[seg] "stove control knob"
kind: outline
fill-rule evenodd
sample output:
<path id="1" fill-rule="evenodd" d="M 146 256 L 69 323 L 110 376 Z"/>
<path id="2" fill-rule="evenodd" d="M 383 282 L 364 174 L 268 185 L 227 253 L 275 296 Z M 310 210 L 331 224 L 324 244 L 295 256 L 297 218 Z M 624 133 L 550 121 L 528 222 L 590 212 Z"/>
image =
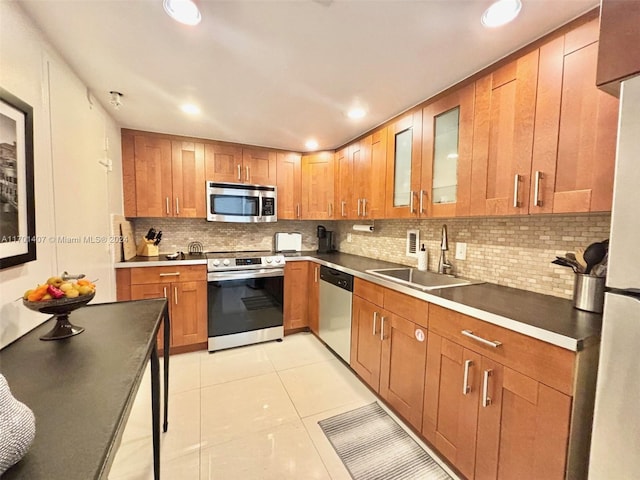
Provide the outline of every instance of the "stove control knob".
<path id="1" fill-rule="evenodd" d="M 223 265 L 225 266 L 229 266 L 230 263 L 229 259 L 224 259 L 223 261 Z"/>
<path id="2" fill-rule="evenodd" d="M 271 264 L 273 260 L 272 257 L 266 257 L 266 259 L 265 260 L 267 264 Z M 278 261 L 277 258 L 276 256 L 276 261 Z"/>
<path id="3" fill-rule="evenodd" d="M 275 257 L 274 261 L 275 261 L 276 264 L 279 264 L 281 261 L 281 257 Z"/>
<path id="4" fill-rule="evenodd" d="M 218 259 L 214 259 L 213 262 L 212 262 L 215 267 L 219 266 L 220 265 L 220 261 Z"/>

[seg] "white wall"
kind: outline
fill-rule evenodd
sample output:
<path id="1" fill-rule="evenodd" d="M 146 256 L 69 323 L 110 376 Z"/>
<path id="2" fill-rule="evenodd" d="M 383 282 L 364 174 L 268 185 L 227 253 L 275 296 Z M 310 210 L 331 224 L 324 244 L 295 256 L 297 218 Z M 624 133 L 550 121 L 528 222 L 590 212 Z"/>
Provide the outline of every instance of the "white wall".
<path id="1" fill-rule="evenodd" d="M 111 230 L 110 213 L 122 213 L 122 193 L 120 131 L 117 125 L 24 13 L 16 2 L 0 1 L 0 85 L 34 108 L 34 145 L 36 236 L 44 241 L 37 245 L 37 261 L 0 270 L 0 349 L 4 346 L 46 320 L 48 316 L 27 310 L 17 299 L 28 289 L 63 271 L 86 274 L 92 279 L 99 279 L 95 303 L 115 300 L 115 281 L 111 259 L 112 244 L 86 242 L 85 237 L 110 236 Z M 59 242 L 60 237 L 81 238 L 80 243 Z M 97 162 L 112 160 L 112 172 Z"/>

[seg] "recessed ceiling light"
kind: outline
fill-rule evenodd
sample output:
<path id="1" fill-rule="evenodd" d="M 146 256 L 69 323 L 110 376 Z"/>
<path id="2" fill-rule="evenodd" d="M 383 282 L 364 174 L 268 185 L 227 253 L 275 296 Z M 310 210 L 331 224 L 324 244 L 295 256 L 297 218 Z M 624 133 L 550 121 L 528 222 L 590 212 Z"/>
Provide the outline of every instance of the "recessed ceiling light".
<path id="1" fill-rule="evenodd" d="M 366 113 L 364 109 L 357 107 L 359 108 L 354 108 L 350 110 L 349 110 L 347 114 L 349 118 L 354 119 L 359 119 L 364 117 Z"/>
<path id="2" fill-rule="evenodd" d="M 197 25 L 201 20 L 201 14 L 196 4 L 191 0 L 164 0 L 163 3 L 164 8 L 167 14 L 175 20 L 186 25 Z"/>
<path id="3" fill-rule="evenodd" d="M 521 10 L 522 4 L 520 0 L 498 0 L 491 5 L 482 15 L 481 22 L 484 26 L 491 28 L 501 26 L 515 19 Z"/>
<path id="4" fill-rule="evenodd" d="M 185 104 L 181 106 L 181 110 L 185 113 L 194 115 L 200 113 L 200 109 L 198 106 L 191 104 Z"/>
<path id="5" fill-rule="evenodd" d="M 316 140 L 310 139 L 312 140 L 308 140 L 305 144 L 306 148 L 311 149 L 309 150 L 314 150 L 318 148 L 318 143 Z"/>

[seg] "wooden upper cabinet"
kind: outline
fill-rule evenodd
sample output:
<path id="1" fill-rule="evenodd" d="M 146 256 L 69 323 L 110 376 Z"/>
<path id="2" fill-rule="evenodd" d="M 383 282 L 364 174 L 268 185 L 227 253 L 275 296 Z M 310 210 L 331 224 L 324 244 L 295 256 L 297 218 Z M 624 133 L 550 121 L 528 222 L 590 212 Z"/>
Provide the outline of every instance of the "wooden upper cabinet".
<path id="1" fill-rule="evenodd" d="M 276 185 L 277 179 L 276 167 L 277 163 L 276 158 L 277 156 L 275 151 L 263 149 L 254 149 L 242 148 L 243 178 L 244 183 L 264 185 Z"/>
<path id="2" fill-rule="evenodd" d="M 420 189 L 421 175 L 422 131 L 422 110 L 404 116 L 387 127 L 386 192 L 386 218 L 409 218 L 417 215 L 417 196 Z"/>
<path id="3" fill-rule="evenodd" d="M 173 215 L 172 168 L 172 148 L 170 140 L 158 137 L 135 135 L 134 140 L 134 158 L 136 210 L 135 217 L 164 217 Z"/>
<path id="4" fill-rule="evenodd" d="M 293 152 L 277 152 L 277 213 L 278 219 L 288 220 L 301 219 L 301 154 Z"/>
<path id="5" fill-rule="evenodd" d="M 598 86 L 608 92 L 618 95 L 621 81 L 632 76 L 640 74 L 640 56 L 637 51 L 640 41 L 640 2 L 636 0 L 602 0 L 600 8 L 600 25 L 596 82 Z"/>
<path id="6" fill-rule="evenodd" d="M 204 144 L 190 142 L 172 141 L 172 180 L 173 190 L 172 205 L 174 217 L 201 218 L 206 217 L 206 199 L 204 149 Z"/>
<path id="7" fill-rule="evenodd" d="M 355 181 L 353 169 L 353 160 L 351 155 L 352 147 L 351 145 L 340 150 L 335 153 L 335 179 L 334 183 L 336 214 L 336 219 L 350 219 L 355 218 L 355 209 L 353 206 L 354 199 L 353 184 Z"/>
<path id="8" fill-rule="evenodd" d="M 302 219 L 333 219 L 336 214 L 334 206 L 334 156 L 333 152 L 318 152 L 314 153 L 302 155 Z"/>
<path id="9" fill-rule="evenodd" d="M 276 152 L 271 150 L 256 148 L 245 148 L 230 144 L 208 143 L 205 147 L 206 177 L 207 181 L 269 185 L 277 185 L 277 174 L 276 169 L 277 163 Z"/>
<path id="10" fill-rule="evenodd" d="M 386 184 L 387 142 L 387 127 L 375 131 L 371 136 L 371 140 L 370 153 L 368 157 L 368 167 L 369 171 L 368 178 L 367 202 L 365 216 L 366 218 L 377 219 L 385 218 L 386 196 Z"/>
<path id="11" fill-rule="evenodd" d="M 213 143 L 206 143 L 205 148 L 206 180 L 208 181 L 237 183 L 242 181 L 243 176 L 242 167 L 242 148 L 238 146 Z"/>
<path id="12" fill-rule="evenodd" d="M 618 105 L 617 99 L 597 89 L 594 83 L 597 57 L 598 23 L 596 18 L 541 47 L 535 134 L 532 165 L 530 201 L 529 213 L 550 213 L 607 211 L 611 209 Z"/>
<path id="13" fill-rule="evenodd" d="M 505 65 L 488 75 L 476 81 L 475 90 L 475 112 L 472 165 L 470 215 L 511 215 L 528 213 L 529 189 L 533 144 L 539 50 L 535 50 Z"/>
<path id="14" fill-rule="evenodd" d="M 474 100 L 475 86 L 472 84 L 461 89 L 456 90 L 444 97 L 426 106 L 423 110 L 423 137 L 421 189 L 419 195 L 419 215 L 433 217 L 445 217 L 468 216 L 470 211 L 471 167 L 473 140 Z"/>

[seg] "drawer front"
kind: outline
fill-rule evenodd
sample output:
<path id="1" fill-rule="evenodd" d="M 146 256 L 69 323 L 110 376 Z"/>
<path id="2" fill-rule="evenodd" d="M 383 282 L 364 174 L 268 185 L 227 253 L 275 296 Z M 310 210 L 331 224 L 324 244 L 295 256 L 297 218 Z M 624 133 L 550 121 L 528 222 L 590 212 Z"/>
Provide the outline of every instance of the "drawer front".
<path id="1" fill-rule="evenodd" d="M 410 296 L 390 289 L 384 289 L 384 308 L 389 311 L 414 322 L 425 328 L 428 328 L 428 320 L 429 304 L 425 301 Z"/>
<path id="2" fill-rule="evenodd" d="M 174 265 L 163 267 L 147 267 L 131 268 L 131 285 L 142 284 L 167 283 L 175 282 L 198 281 L 207 281 L 206 265 L 186 266 Z"/>
<path id="3" fill-rule="evenodd" d="M 432 304 L 429 310 L 429 329 L 438 334 L 532 378 L 567 395 L 573 395 L 573 375 L 576 357 L 574 352 L 544 342 L 445 308 Z M 476 336 L 491 342 L 501 342 L 500 346 L 493 347 L 463 334 L 464 329 Z"/>
<path id="4" fill-rule="evenodd" d="M 353 293 L 358 296 L 364 299 L 381 307 L 383 307 L 383 293 L 386 289 L 381 286 L 361 279 L 356 277 L 354 280 L 354 289 Z"/>

